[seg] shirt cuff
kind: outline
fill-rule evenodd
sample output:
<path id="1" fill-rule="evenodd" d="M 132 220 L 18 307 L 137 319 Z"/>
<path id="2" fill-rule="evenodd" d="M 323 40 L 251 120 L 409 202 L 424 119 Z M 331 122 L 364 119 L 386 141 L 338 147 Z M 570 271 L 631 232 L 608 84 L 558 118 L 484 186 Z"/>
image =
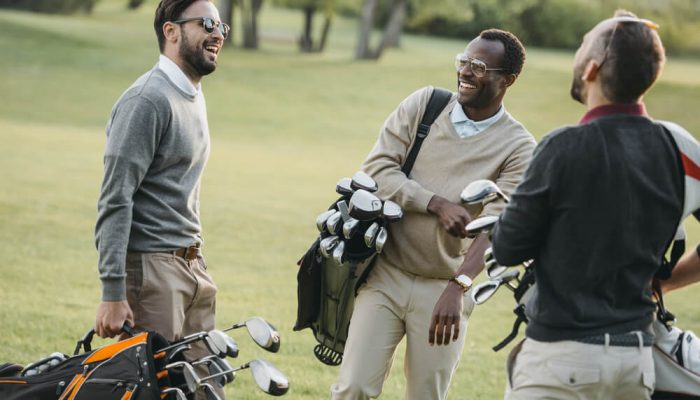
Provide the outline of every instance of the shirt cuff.
<path id="1" fill-rule="evenodd" d="M 121 301 L 126 300 L 126 284 L 125 279 L 102 279 L 102 301 Z"/>

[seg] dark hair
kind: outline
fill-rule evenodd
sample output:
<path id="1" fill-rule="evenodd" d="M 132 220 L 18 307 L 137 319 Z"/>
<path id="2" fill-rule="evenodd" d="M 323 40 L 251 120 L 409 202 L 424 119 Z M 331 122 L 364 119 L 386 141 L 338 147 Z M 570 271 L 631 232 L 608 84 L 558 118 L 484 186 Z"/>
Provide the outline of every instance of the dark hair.
<path id="1" fill-rule="evenodd" d="M 504 69 L 503 73 L 519 75 L 525 61 L 525 50 L 522 44 L 516 36 L 509 32 L 497 29 L 488 29 L 483 31 L 479 35 L 479 37 L 486 40 L 496 40 L 501 42 L 505 48 L 502 67 Z"/>
<path id="2" fill-rule="evenodd" d="M 161 0 L 155 12 L 154 24 L 154 28 L 158 41 L 159 46 L 161 53 L 164 49 L 165 43 L 165 38 L 163 32 L 163 26 L 165 22 L 172 21 L 179 19 L 184 11 L 184 10 L 197 1 L 203 1 L 201 0 Z"/>
<path id="3" fill-rule="evenodd" d="M 601 78 L 603 93 L 610 100 L 616 103 L 627 103 L 636 101 L 651 87 L 657 78 L 665 60 L 665 51 L 659 36 L 652 28 L 641 22 L 625 22 L 617 21 L 611 29 L 603 34 L 603 44 L 607 46 L 606 64 L 601 67 L 599 73 Z M 623 10 L 619 10 L 615 13 L 615 17 L 625 16 L 637 18 L 634 14 Z"/>

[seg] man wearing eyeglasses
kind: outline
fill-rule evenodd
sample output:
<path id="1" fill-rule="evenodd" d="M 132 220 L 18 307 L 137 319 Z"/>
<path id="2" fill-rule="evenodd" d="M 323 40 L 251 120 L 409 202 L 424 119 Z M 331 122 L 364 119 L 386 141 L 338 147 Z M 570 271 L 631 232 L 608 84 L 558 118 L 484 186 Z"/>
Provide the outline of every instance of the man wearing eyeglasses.
<path id="1" fill-rule="evenodd" d="M 586 106 L 587 111 L 578 125 L 560 128 L 548 134 L 538 146 L 530 166 L 493 231 L 493 254 L 501 265 L 514 265 L 532 258 L 538 289 L 524 307 L 528 321 L 525 341 L 510 354 L 515 360 L 508 380 L 512 387 L 505 399 L 649 399 L 655 383 L 651 346 L 653 342 L 651 326 L 655 308 L 651 295 L 651 282 L 676 231 L 683 212 L 684 174 L 678 147 L 669 133 L 647 115 L 642 99 L 659 75 L 665 59 L 664 50 L 654 23 L 620 10 L 614 17 L 602 21 L 586 34 L 575 56 L 571 96 Z"/>
<path id="2" fill-rule="evenodd" d="M 216 287 L 207 271 L 201 252 L 202 242 L 199 199 L 201 176 L 210 152 L 210 143 L 205 101 L 201 86 L 202 77 L 214 71 L 229 27 L 221 22 L 216 7 L 209 0 L 162 0 L 156 9 L 154 26 L 161 54 L 156 66 L 136 80 L 122 95 L 113 108 L 107 127 L 107 139 L 104 160 L 104 176 L 98 206 L 98 215 L 95 234 L 99 258 L 99 272 L 102 285 L 102 300 L 96 315 L 96 333 L 104 338 L 120 335 L 123 324 L 127 324 L 139 330 L 155 330 L 171 341 L 189 334 L 213 329 Z M 189 358 L 199 358 L 207 353 L 199 341 L 186 353 Z"/>
<path id="3" fill-rule="evenodd" d="M 489 240 L 483 235 L 473 241 L 466 239 L 465 225 L 473 218 L 459 202 L 460 194 L 467 184 L 478 179 L 493 179 L 507 194 L 514 189 L 529 162 L 535 143 L 529 132 L 507 112 L 502 102 L 507 89 L 514 83 L 522 68 L 525 57 L 524 49 L 518 39 L 509 32 L 493 29 L 481 32 L 456 59 L 456 93 L 432 125 L 408 177 L 401 170 L 416 135 L 417 128 L 432 92 L 432 87 L 420 89 L 405 99 L 387 119 L 374 147 L 362 167 L 377 181 L 380 197 L 398 202 L 406 212 L 403 219 L 389 226 L 389 240 L 362 288 L 357 295 L 338 381 L 331 389 L 333 399 L 365 399 L 378 397 L 392 362 L 396 346 L 406 336 L 405 374 L 406 378 L 406 400 L 440 400 L 446 398 L 450 381 L 462 353 L 467 323 L 473 304 L 465 292 L 469 289 L 471 280 L 483 269 L 483 255 Z M 486 206 L 482 214 L 498 214 L 504 205 L 494 202 Z"/>

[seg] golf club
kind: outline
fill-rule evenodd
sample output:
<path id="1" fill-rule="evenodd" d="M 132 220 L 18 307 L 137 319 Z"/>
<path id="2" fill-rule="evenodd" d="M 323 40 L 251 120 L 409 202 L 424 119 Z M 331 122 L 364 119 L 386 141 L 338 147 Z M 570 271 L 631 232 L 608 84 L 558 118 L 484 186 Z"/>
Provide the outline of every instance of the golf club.
<path id="1" fill-rule="evenodd" d="M 403 212 L 400 206 L 396 203 L 387 199 L 384 203 L 382 212 L 385 219 L 390 222 L 394 222 L 400 220 L 403 216 Z"/>
<path id="2" fill-rule="evenodd" d="M 326 227 L 327 231 L 333 235 L 338 234 L 339 230 L 338 229 L 342 221 L 342 216 L 341 212 L 338 211 L 333 214 L 329 216 L 326 222 Z"/>
<path id="3" fill-rule="evenodd" d="M 387 230 L 383 227 L 381 227 L 378 232 L 376 237 L 375 244 L 375 248 L 377 252 L 377 253 L 381 253 L 386 242 L 388 238 L 388 234 Z"/>
<path id="4" fill-rule="evenodd" d="M 359 226 L 360 221 L 356 219 L 352 218 L 351 218 L 343 223 L 343 235 L 346 239 L 350 239 L 354 235 L 357 230 Z"/>
<path id="5" fill-rule="evenodd" d="M 190 364 L 194 366 L 202 364 L 206 364 L 208 367 L 210 375 L 218 374 L 225 371 L 232 371 L 232 368 L 229 363 L 225 360 L 214 355 L 211 355 L 195 361 Z M 230 372 L 229 374 L 225 374 L 217 377 L 215 382 L 218 386 L 222 387 L 231 382 L 235 379 L 235 372 Z"/>
<path id="6" fill-rule="evenodd" d="M 503 199 L 507 204 L 510 200 L 493 181 L 483 179 L 474 181 L 467 185 L 460 195 L 460 198 L 463 203 L 470 205 L 480 204 L 485 205 L 499 198 Z"/>
<path id="7" fill-rule="evenodd" d="M 216 392 L 214 388 L 211 384 L 207 383 L 202 383 L 200 387 L 200 388 L 204 393 L 207 400 L 222 400 L 221 398 Z"/>
<path id="8" fill-rule="evenodd" d="M 334 235 L 333 236 L 329 236 L 321 240 L 319 245 L 319 249 L 323 257 L 330 258 L 332 253 L 333 248 L 337 245 L 340 240 L 338 236 Z"/>
<path id="9" fill-rule="evenodd" d="M 364 241 L 366 245 L 368 248 L 372 248 L 374 246 L 377 235 L 380 227 L 378 223 L 374 222 L 367 228 L 367 229 L 364 234 Z"/>
<path id="10" fill-rule="evenodd" d="M 319 215 L 316 220 L 316 225 L 319 232 L 324 232 L 325 230 L 326 222 L 330 216 L 336 213 L 338 211 L 334 210 L 327 210 Z"/>
<path id="11" fill-rule="evenodd" d="M 335 248 L 333 251 L 332 256 L 334 260 L 335 260 L 337 264 L 342 265 L 343 263 L 343 259 L 345 247 L 345 242 L 341 241 Z"/>
<path id="12" fill-rule="evenodd" d="M 362 171 L 357 171 L 353 176 L 350 184 L 352 189 L 356 190 L 360 189 L 365 190 L 371 192 L 375 192 L 378 188 L 376 181 L 372 178 L 366 173 Z"/>
<path id="13" fill-rule="evenodd" d="M 240 328 L 245 326 L 254 342 L 262 348 L 270 352 L 275 353 L 279 350 L 281 341 L 280 336 L 275 327 L 261 317 L 253 317 L 242 323 L 235 324 L 231 327 L 224 330 L 224 332 Z"/>
<path id="14" fill-rule="evenodd" d="M 188 344 L 184 344 L 175 348 L 173 351 L 168 354 L 166 362 L 169 363 L 173 361 L 177 355 L 183 352 L 187 351 L 191 349 L 191 346 Z"/>
<path id="15" fill-rule="evenodd" d="M 226 356 L 234 358 L 238 356 L 239 350 L 238 346 L 233 339 L 221 330 L 211 330 L 204 339 L 204 342 L 210 353 L 222 358 L 226 357 Z"/>
<path id="16" fill-rule="evenodd" d="M 346 197 L 350 197 L 353 194 L 354 190 L 351 186 L 352 179 L 345 177 L 339 180 L 336 185 L 336 192 L 341 195 Z"/>
<path id="17" fill-rule="evenodd" d="M 250 368 L 257 385 L 261 389 L 266 393 L 275 396 L 280 396 L 286 393 L 289 388 L 289 382 L 287 377 L 280 371 L 270 363 L 264 360 L 258 359 L 245 364 L 237 368 L 211 375 L 200 379 L 200 382 L 207 381 L 229 373 L 244 369 Z"/>
<path id="18" fill-rule="evenodd" d="M 356 219 L 365 221 L 375 219 L 381 214 L 383 206 L 381 201 L 378 197 L 367 191 L 362 189 L 360 189 L 355 191 L 350 200 L 349 205 L 349 212 L 350 216 Z"/>
<path id="19" fill-rule="evenodd" d="M 188 393 L 194 393 L 198 388 L 201 382 L 200 378 L 198 377 L 191 364 L 187 362 L 181 361 L 166 365 L 164 370 L 178 369 L 182 369 L 182 373 L 185 385 Z"/>
<path id="20" fill-rule="evenodd" d="M 491 258 L 485 265 L 485 268 L 487 272 L 487 276 L 491 279 L 497 278 L 501 276 L 508 268 L 497 263 L 495 259 Z"/>
<path id="21" fill-rule="evenodd" d="M 488 215 L 475 219 L 466 226 L 467 237 L 472 238 L 476 237 L 479 234 L 485 232 L 490 232 L 496 222 L 498 221 L 499 217 L 495 216 Z"/>
<path id="22" fill-rule="evenodd" d="M 166 399 L 169 394 L 174 394 L 175 398 L 175 400 L 188 400 L 187 397 L 181 389 L 177 388 L 168 388 L 161 391 L 161 395 L 166 395 Z"/>
<path id="23" fill-rule="evenodd" d="M 474 287 L 471 294 L 473 302 L 478 305 L 482 304 L 492 297 L 496 292 L 501 285 L 500 281 L 497 279 L 496 279 L 483 282 Z"/>
<path id="24" fill-rule="evenodd" d="M 517 290 L 517 285 L 513 285 L 511 281 L 515 281 L 518 285 L 520 283 L 519 279 L 520 271 L 513 269 L 509 269 L 509 270 L 501 274 L 497 279 L 501 281 L 501 283 L 506 285 L 510 289 L 514 292 L 516 288 Z"/>

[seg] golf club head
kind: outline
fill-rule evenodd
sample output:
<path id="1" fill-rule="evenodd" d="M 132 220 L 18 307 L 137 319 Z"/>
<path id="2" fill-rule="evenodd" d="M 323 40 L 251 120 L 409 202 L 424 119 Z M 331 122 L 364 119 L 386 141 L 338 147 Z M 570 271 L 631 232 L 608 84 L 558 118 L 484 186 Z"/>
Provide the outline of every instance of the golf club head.
<path id="1" fill-rule="evenodd" d="M 499 279 L 504 283 L 508 283 L 514 280 L 517 281 L 521 272 L 516 269 L 512 269 L 512 268 L 507 271 L 503 273 L 499 276 Z"/>
<path id="2" fill-rule="evenodd" d="M 280 349 L 280 336 L 276 328 L 261 317 L 253 317 L 246 321 L 246 326 L 250 335 L 254 342 L 264 349 L 270 352 L 275 353 Z"/>
<path id="3" fill-rule="evenodd" d="M 174 400 L 188 400 L 187 396 L 185 394 L 181 389 L 177 388 L 167 388 L 161 391 L 161 395 L 166 395 L 165 399 L 169 399 L 173 398 L 169 396 L 174 396 Z"/>
<path id="4" fill-rule="evenodd" d="M 202 385 L 201 383 L 201 388 L 207 400 L 222 400 L 221 398 L 216 392 L 214 388 L 211 384 L 207 383 L 203 383 Z"/>
<path id="5" fill-rule="evenodd" d="M 396 203 L 387 199 L 384 203 L 382 213 L 386 221 L 393 222 L 400 220 L 403 216 L 403 212 L 400 206 Z"/>
<path id="6" fill-rule="evenodd" d="M 343 263 L 343 259 L 345 247 L 345 242 L 341 241 L 335 248 L 333 251 L 332 256 L 335 261 L 338 265 L 342 265 Z"/>
<path id="7" fill-rule="evenodd" d="M 501 281 L 498 279 L 483 282 L 473 288 L 471 294 L 473 302 L 478 305 L 482 304 L 492 297 L 496 292 L 501 285 Z"/>
<path id="8" fill-rule="evenodd" d="M 341 195 L 346 197 L 350 197 L 353 194 L 354 190 L 351 186 L 351 182 L 352 182 L 351 178 L 345 177 L 339 180 L 336 185 L 336 192 Z"/>
<path id="9" fill-rule="evenodd" d="M 489 261 L 494 259 L 493 252 L 493 250 L 491 246 L 490 246 L 485 250 L 484 255 L 484 263 L 488 263 Z"/>
<path id="10" fill-rule="evenodd" d="M 238 346 L 233 339 L 221 330 L 211 330 L 208 334 L 204 341 L 205 344 L 212 354 L 222 358 L 227 356 L 237 358 L 239 350 Z"/>
<path id="11" fill-rule="evenodd" d="M 340 233 L 339 230 L 340 225 L 342 221 L 342 214 L 338 211 L 337 210 L 334 214 L 330 215 L 326 221 L 326 228 L 329 233 L 333 235 Z"/>
<path id="12" fill-rule="evenodd" d="M 491 279 L 501 277 L 508 268 L 497 263 L 495 259 L 491 258 L 485 265 L 485 268 L 487 272 L 487 276 Z"/>
<path id="13" fill-rule="evenodd" d="M 378 188 L 376 181 L 372 178 L 366 173 L 362 171 L 357 171 L 353 176 L 351 182 L 351 188 L 355 190 L 361 189 L 370 192 L 375 192 Z"/>
<path id="14" fill-rule="evenodd" d="M 499 198 L 503 199 L 506 203 L 510 200 L 493 181 L 483 179 L 474 181 L 467 185 L 460 195 L 460 198 L 463 203 L 470 205 L 480 204 L 485 205 Z"/>
<path id="15" fill-rule="evenodd" d="M 346 239 L 350 239 L 355 233 L 357 230 L 359 226 L 359 220 L 352 218 L 351 218 L 343 223 L 343 235 Z"/>
<path id="16" fill-rule="evenodd" d="M 289 381 L 285 375 L 270 363 L 264 360 L 258 359 L 250 362 L 249 365 L 253 376 L 257 384 L 264 392 L 273 396 L 280 396 L 285 394 L 289 388 Z"/>
<path id="17" fill-rule="evenodd" d="M 187 393 L 194 393 L 198 388 L 201 382 L 199 377 L 194 370 L 191 364 L 187 362 L 182 361 L 176 362 L 166 365 L 165 370 L 177 369 L 181 369 L 184 382 L 187 389 Z"/>
<path id="18" fill-rule="evenodd" d="M 383 205 L 381 200 L 373 194 L 363 189 L 358 189 L 352 196 L 349 203 L 349 215 L 356 219 L 365 221 L 374 219 L 380 216 L 382 211 Z"/>
<path id="19" fill-rule="evenodd" d="M 235 379 L 235 373 L 233 369 L 229 363 L 225 360 L 220 358 L 216 358 L 209 362 L 208 367 L 210 375 L 217 375 L 217 378 L 214 378 L 214 383 L 220 387 L 222 387 L 229 383 L 233 382 Z"/>
<path id="20" fill-rule="evenodd" d="M 175 358 L 177 356 L 182 353 L 191 349 L 191 346 L 188 344 L 184 344 L 177 347 L 176 347 L 171 351 L 169 353 L 167 357 L 167 363 L 172 362 Z"/>
<path id="21" fill-rule="evenodd" d="M 367 228 L 367 229 L 364 234 L 364 240 L 365 244 L 368 248 L 372 248 L 374 246 L 377 235 L 380 227 L 378 223 L 374 222 Z"/>
<path id="22" fill-rule="evenodd" d="M 467 237 L 472 238 L 476 237 L 479 234 L 485 232 L 490 232 L 493 227 L 500 217 L 488 215 L 475 219 L 466 226 Z"/>
<path id="23" fill-rule="evenodd" d="M 383 227 L 381 227 L 378 232 L 375 241 L 375 248 L 377 252 L 377 253 L 381 253 L 386 242 L 388 238 L 388 234 L 387 230 Z"/>
<path id="24" fill-rule="evenodd" d="M 336 210 L 327 210 L 319 215 L 316 220 L 316 225 L 319 232 L 324 232 L 326 227 L 326 222 L 330 216 L 337 212 Z"/>
<path id="25" fill-rule="evenodd" d="M 329 236 L 321 240 L 319 245 L 319 249 L 323 257 L 327 258 L 331 258 L 333 248 L 339 243 L 339 237 L 335 235 Z"/>

